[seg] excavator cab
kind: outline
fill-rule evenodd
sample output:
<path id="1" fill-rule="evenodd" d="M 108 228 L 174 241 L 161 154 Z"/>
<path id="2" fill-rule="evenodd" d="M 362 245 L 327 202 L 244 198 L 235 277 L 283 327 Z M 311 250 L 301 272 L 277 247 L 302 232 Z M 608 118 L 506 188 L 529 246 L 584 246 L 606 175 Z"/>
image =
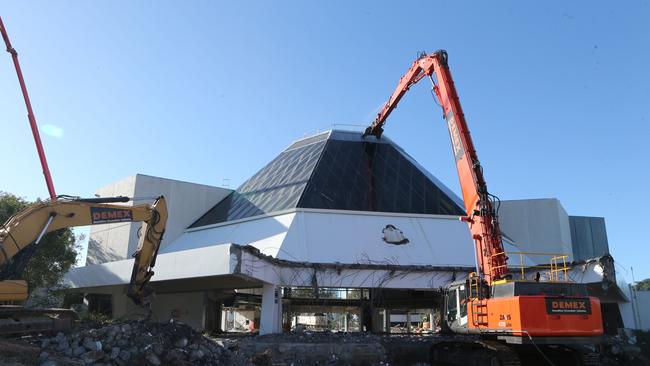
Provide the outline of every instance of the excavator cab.
<path id="1" fill-rule="evenodd" d="M 447 327 L 455 331 L 467 327 L 468 317 L 468 308 L 467 308 L 469 301 L 467 288 L 467 281 L 458 281 L 451 284 L 446 292 L 444 309 L 445 315 L 445 319 Z"/>

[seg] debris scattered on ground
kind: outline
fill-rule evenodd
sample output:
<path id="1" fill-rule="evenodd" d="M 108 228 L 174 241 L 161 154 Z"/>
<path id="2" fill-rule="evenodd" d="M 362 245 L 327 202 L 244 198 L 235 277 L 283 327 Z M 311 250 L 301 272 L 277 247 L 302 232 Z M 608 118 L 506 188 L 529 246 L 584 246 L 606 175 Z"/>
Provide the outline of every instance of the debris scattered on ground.
<path id="1" fill-rule="evenodd" d="M 355 365 L 410 366 L 419 362 L 426 362 L 432 337 L 399 335 L 380 335 L 369 333 L 353 332 L 349 333 L 339 332 L 316 332 L 308 330 L 302 330 L 280 334 L 258 335 L 245 335 L 235 336 L 224 334 L 214 337 L 218 342 L 228 348 L 235 350 L 254 364 L 258 366 L 279 365 L 293 366 L 302 365 Z"/>
<path id="2" fill-rule="evenodd" d="M 251 365 L 248 361 L 197 332 L 187 325 L 176 322 L 161 323 L 140 321 L 131 321 L 122 323 L 113 323 L 101 327 L 88 329 L 78 329 L 69 334 L 59 333 L 53 337 L 40 340 L 41 351 L 39 358 L 40 365 L 51 365 L 51 354 L 65 355 L 70 361 L 76 361 L 80 364 L 111 365 L 229 365 Z"/>

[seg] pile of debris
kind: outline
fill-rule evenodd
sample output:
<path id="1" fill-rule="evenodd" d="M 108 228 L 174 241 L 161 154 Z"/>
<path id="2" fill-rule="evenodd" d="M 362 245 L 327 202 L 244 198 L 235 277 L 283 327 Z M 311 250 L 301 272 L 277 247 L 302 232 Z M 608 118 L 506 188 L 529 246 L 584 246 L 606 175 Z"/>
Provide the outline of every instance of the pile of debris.
<path id="1" fill-rule="evenodd" d="M 55 337 L 42 339 L 40 343 L 42 351 L 39 358 L 43 365 L 58 364 L 50 360 L 50 354 L 65 355 L 72 363 L 114 365 L 251 365 L 248 361 L 221 346 L 184 324 L 176 322 L 160 323 L 140 321 L 131 321 L 122 323 L 114 323 L 97 328 L 77 330 L 69 334 L 58 333 Z"/>
<path id="2" fill-rule="evenodd" d="M 256 342 L 267 342 L 300 343 L 359 343 L 380 342 L 381 336 L 372 333 L 360 332 L 353 332 L 349 333 L 345 332 L 318 331 L 304 330 L 296 330 L 298 331 L 287 332 L 280 334 L 254 335 L 242 338 L 244 340 L 252 340 Z"/>
<path id="3" fill-rule="evenodd" d="M 386 361 L 386 351 L 380 343 L 381 337 L 368 333 L 347 333 L 315 332 L 307 331 L 242 337 L 237 340 L 238 353 L 248 358 L 257 366 L 270 366 L 275 364 L 292 365 L 316 365 L 347 366 L 376 365 Z"/>

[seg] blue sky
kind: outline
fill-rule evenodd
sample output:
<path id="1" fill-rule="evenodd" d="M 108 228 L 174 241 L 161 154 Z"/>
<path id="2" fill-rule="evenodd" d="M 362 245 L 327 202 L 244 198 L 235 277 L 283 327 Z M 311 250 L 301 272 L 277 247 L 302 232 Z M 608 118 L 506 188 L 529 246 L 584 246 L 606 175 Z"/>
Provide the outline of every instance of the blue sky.
<path id="1" fill-rule="evenodd" d="M 1 14 L 21 60 L 58 194 L 91 196 L 97 188 L 136 172 L 220 186 L 226 178 L 235 188 L 295 139 L 338 124 L 367 125 L 419 51 L 448 50 L 452 71 L 491 191 L 504 199 L 558 197 L 571 215 L 605 216 L 611 249 L 623 275 L 630 279 L 629 267 L 634 266 L 636 279 L 650 277 L 650 240 L 645 232 L 645 214 L 636 210 L 645 206 L 649 179 L 647 146 L 650 135 L 650 6 L 648 1 L 610 2 L 425 2 L 262 2 L 69 1 L 65 2 L 5 2 Z M 19 89 L 9 55 L 0 56 L 0 106 L 2 179 L 0 189 L 32 199 L 47 196 Z M 438 107 L 433 104 L 427 84 L 414 87 L 388 121 L 386 133 L 452 189 L 459 190 L 446 129 Z"/>

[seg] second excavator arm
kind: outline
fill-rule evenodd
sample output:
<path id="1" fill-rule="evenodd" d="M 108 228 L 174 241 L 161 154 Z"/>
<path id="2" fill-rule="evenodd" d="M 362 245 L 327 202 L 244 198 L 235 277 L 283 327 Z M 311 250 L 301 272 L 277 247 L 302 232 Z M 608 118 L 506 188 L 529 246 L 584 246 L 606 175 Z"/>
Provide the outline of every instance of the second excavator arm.
<path id="1" fill-rule="evenodd" d="M 401 79 L 392 95 L 384 105 L 374 121 L 364 132 L 364 137 L 370 135 L 381 137 L 386 120 L 410 87 L 426 77 L 430 79 L 437 99 L 443 110 L 443 117 L 447 122 L 467 216 L 461 219 L 468 222 L 473 241 L 474 241 L 479 270 L 488 285 L 498 280 L 504 279 L 508 272 L 507 265 L 507 258 L 504 252 L 498 221 L 492 198 L 488 191 L 481 166 L 476 153 L 447 62 L 447 52 L 442 49 L 432 54 L 421 54 Z M 433 75 L 438 80 L 434 82 Z"/>
<path id="2" fill-rule="evenodd" d="M 116 204 L 130 201 L 127 197 L 81 199 L 60 197 L 55 201 L 46 201 L 35 204 L 13 215 L 0 229 L 0 269 L 0 301 L 21 301 L 27 298 L 27 283 L 20 278 L 30 258 L 37 249 L 44 235 L 58 229 L 100 224 L 124 222 L 143 222 L 137 249 L 133 255 L 134 259 L 133 270 L 127 294 L 136 304 L 147 305 L 152 291 L 149 285 L 158 251 L 164 234 L 168 213 L 164 197 L 159 196 L 154 203 L 130 206 Z"/>

